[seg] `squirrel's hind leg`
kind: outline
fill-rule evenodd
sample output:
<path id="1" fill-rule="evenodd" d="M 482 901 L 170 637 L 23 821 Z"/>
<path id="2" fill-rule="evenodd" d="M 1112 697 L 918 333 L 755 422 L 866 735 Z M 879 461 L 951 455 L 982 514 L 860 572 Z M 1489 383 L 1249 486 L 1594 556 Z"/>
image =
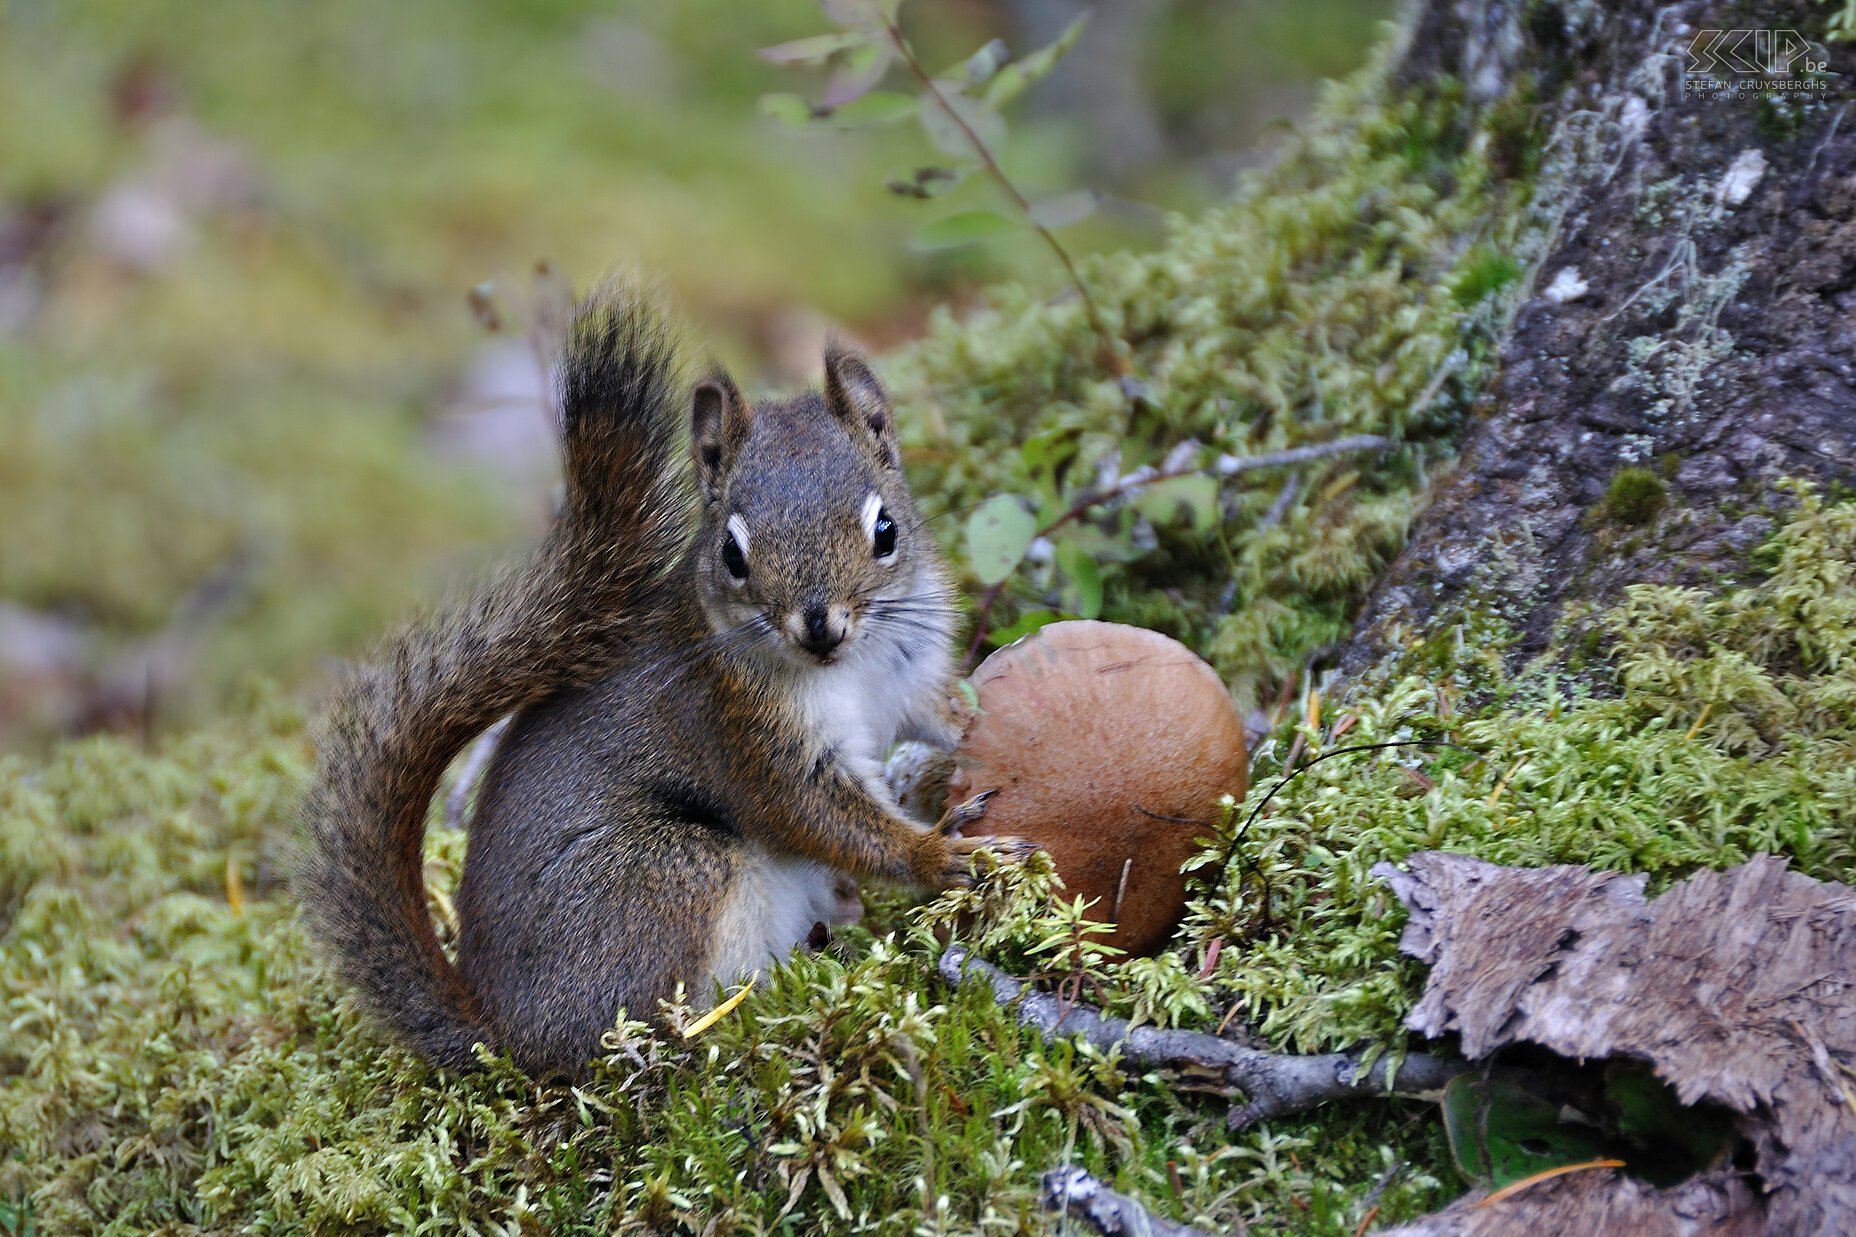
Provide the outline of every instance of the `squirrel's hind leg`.
<path id="1" fill-rule="evenodd" d="M 786 959 L 797 947 L 814 939 L 814 927 L 854 922 L 863 914 L 855 882 L 818 862 L 789 854 L 774 854 L 750 843 L 741 853 L 728 890 L 715 919 L 704 994 L 692 993 L 692 997 L 712 997 L 716 986 L 729 986 Z"/>
<path id="2" fill-rule="evenodd" d="M 601 1052 L 601 1041 L 622 1009 L 630 1020 L 661 1022 L 660 1002 L 673 997 L 680 982 L 690 1003 L 702 1008 L 714 998 L 707 962 L 744 858 L 741 843 L 721 830 L 688 828 L 686 822 L 640 812 L 624 821 L 596 827 L 583 820 L 576 830 L 520 828 L 473 839 L 466 875 L 476 894 L 460 960 L 465 977 L 489 1010 L 498 1039 L 520 1066 L 533 1072 L 577 1071 Z"/>

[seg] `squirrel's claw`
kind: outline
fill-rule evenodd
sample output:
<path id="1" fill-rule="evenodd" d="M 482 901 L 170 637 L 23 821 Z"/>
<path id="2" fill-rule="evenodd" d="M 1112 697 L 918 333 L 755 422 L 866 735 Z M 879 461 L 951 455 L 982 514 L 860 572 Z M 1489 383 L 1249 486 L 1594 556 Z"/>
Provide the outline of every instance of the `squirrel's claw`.
<path id="1" fill-rule="evenodd" d="M 985 815 L 987 802 L 997 793 L 997 789 L 989 789 L 973 796 L 962 802 L 947 809 L 936 824 L 934 832 L 948 838 L 960 838 L 962 827 L 982 819 Z"/>
<path id="2" fill-rule="evenodd" d="M 1011 836 L 964 836 L 960 829 L 984 817 L 988 802 L 997 791 L 987 790 L 949 808 L 931 830 L 922 836 L 916 867 L 917 879 L 933 888 L 941 889 L 970 887 L 975 881 L 971 856 L 980 849 L 991 850 L 1002 864 L 1017 864 L 1038 848 L 1034 842 Z"/>
<path id="3" fill-rule="evenodd" d="M 1039 843 L 1025 838 L 1006 836 L 1004 837 L 987 837 L 975 839 L 985 847 L 994 851 L 1002 863 L 1009 864 L 1021 863 L 1041 847 Z"/>
<path id="4" fill-rule="evenodd" d="M 983 836 L 960 839 L 958 844 L 968 856 L 982 849 L 991 851 L 1000 865 L 1015 865 L 1022 862 L 1039 848 L 1039 844 L 1032 840 L 1014 836 Z"/>
<path id="5" fill-rule="evenodd" d="M 1022 838 L 1010 836 L 984 836 L 980 837 L 953 837 L 947 842 L 948 856 L 941 888 L 970 887 L 975 881 L 971 857 L 982 848 L 992 852 L 1001 865 L 1014 865 L 1020 863 L 1038 848 L 1037 843 Z"/>

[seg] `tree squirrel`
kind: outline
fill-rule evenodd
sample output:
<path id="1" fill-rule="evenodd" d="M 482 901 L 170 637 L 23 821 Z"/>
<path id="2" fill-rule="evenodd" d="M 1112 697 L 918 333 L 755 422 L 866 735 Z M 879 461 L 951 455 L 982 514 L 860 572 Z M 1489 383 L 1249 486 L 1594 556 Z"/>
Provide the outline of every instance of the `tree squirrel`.
<path id="1" fill-rule="evenodd" d="M 751 405 L 719 370 L 697 384 L 688 402 L 695 487 L 678 464 L 679 362 L 664 318 L 635 291 L 592 297 L 572 322 L 560 381 L 566 497 L 538 554 L 455 611 L 411 629 L 340 686 L 317 739 L 319 772 L 305 805 L 306 842 L 295 880 L 308 923 L 369 1012 L 437 1065 L 469 1070 L 481 1041 L 533 1072 L 579 1072 L 621 1009 L 649 1018 L 682 981 L 697 998 L 785 956 L 819 924 L 857 918 L 856 877 L 946 888 L 970 880 L 970 852 L 986 844 L 1013 860 L 1026 851 L 1018 840 L 960 836 L 985 810 L 977 798 L 950 809 L 932 829 L 905 820 L 881 778 L 883 755 L 899 736 L 951 747 L 959 737 L 952 650 L 956 614 L 949 581 L 902 473 L 891 404 L 867 363 L 835 344 L 826 347 L 824 392 Z M 461 936 L 455 968 L 439 946 L 427 909 L 421 848 L 431 798 L 452 758 L 488 724 L 516 714 L 481 787 L 456 906 Z"/>

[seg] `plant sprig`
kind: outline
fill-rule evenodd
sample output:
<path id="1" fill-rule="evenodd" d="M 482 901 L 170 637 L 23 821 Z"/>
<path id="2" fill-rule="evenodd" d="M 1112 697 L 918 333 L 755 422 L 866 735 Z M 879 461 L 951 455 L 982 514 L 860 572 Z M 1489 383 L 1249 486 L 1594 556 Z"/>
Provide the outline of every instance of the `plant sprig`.
<path id="1" fill-rule="evenodd" d="M 901 0 L 821 0 L 822 9 L 839 30 L 762 49 L 761 56 L 777 64 L 829 68 L 830 74 L 823 97 L 814 103 L 792 93 L 763 96 L 762 111 L 792 123 L 854 127 L 917 120 L 929 141 L 943 153 L 962 161 L 950 167 L 929 164 L 887 184 L 899 196 L 923 200 L 940 196 L 978 171 L 995 185 L 1017 218 L 983 210 L 961 211 L 933 221 L 916 232 L 914 247 L 925 250 L 958 248 L 1029 228 L 1054 255 L 1077 297 L 1097 343 L 1098 363 L 1117 376 L 1127 374 L 1127 363 L 1071 253 L 1055 232 L 1093 214 L 1098 197 L 1090 190 L 1078 190 L 1035 201 L 1005 172 L 996 152 L 1007 133 L 1001 109 L 1050 72 L 1081 36 L 1087 16 L 1076 18 L 1053 43 L 1014 61 L 1002 41 L 994 39 L 942 74 L 932 73 L 922 62 L 900 27 Z M 878 90 L 895 65 L 901 65 L 914 80 L 919 94 Z"/>

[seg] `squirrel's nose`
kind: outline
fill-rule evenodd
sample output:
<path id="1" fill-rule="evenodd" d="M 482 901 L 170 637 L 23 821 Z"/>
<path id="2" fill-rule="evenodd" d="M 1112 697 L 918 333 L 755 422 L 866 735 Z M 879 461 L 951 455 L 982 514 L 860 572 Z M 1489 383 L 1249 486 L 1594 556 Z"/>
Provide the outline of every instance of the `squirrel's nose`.
<path id="1" fill-rule="evenodd" d="M 802 615 L 804 632 L 799 641 L 806 650 L 818 656 L 823 656 L 831 652 L 842 642 L 844 633 L 840 626 L 832 622 L 827 608 L 821 604 L 814 604 L 806 607 Z"/>

